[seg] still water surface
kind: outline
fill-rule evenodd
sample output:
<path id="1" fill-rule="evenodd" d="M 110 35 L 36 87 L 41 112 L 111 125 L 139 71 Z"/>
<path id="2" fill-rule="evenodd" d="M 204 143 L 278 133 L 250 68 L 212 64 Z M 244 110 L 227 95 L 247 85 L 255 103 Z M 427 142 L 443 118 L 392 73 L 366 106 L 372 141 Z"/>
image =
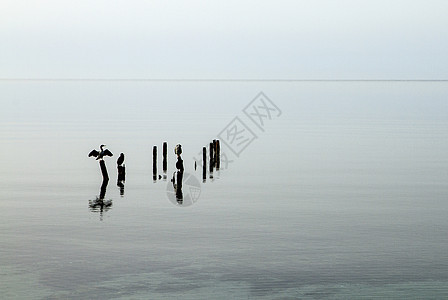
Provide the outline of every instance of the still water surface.
<path id="1" fill-rule="evenodd" d="M 0 175 L 0 289 L 3 299 L 146 299 L 169 298 L 197 299 L 356 298 L 415 298 L 440 299 L 448 297 L 448 116 L 448 83 L 388 82 L 214 83 L 98 82 L 1 82 L 0 92 L 2 107 L 0 123 L 1 158 Z M 194 168 L 194 157 L 201 159 L 202 147 L 208 145 L 237 116 L 258 137 L 237 156 L 223 143 L 222 150 L 228 161 L 203 182 L 202 167 Z M 182 143 L 185 170 L 196 182 L 184 185 L 184 196 L 192 185 L 199 194 L 193 205 L 179 205 L 170 200 L 173 190 L 170 178 L 175 170 L 174 145 Z M 266 122 L 262 131 L 241 111 L 261 90 L 281 109 L 281 115 Z M 98 162 L 86 155 L 104 143 L 115 155 L 105 159 L 111 177 L 104 198 L 112 204 L 106 209 L 92 209 L 88 204 L 99 196 L 102 182 Z M 163 140 L 168 142 L 168 178 L 152 181 L 152 146 L 157 145 L 160 153 Z M 126 179 L 122 193 L 116 183 L 115 161 L 121 151 L 126 154 Z M 157 174 L 163 174 L 160 154 Z"/>

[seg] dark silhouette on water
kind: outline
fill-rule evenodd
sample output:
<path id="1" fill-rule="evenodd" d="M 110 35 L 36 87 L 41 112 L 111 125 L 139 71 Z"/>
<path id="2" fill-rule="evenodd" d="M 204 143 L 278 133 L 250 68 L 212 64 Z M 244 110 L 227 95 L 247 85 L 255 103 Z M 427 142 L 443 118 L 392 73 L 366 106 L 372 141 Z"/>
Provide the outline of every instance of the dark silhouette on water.
<path id="1" fill-rule="evenodd" d="M 167 170 L 167 142 L 164 142 L 163 145 L 163 173 L 166 174 Z M 164 177 L 166 177 L 165 174 Z"/>
<path id="2" fill-rule="evenodd" d="M 107 180 L 103 180 L 102 184 L 100 188 L 100 195 L 94 200 L 89 200 L 89 207 L 92 212 L 99 212 L 100 214 L 100 220 L 103 220 L 103 213 L 111 209 L 112 205 L 112 200 L 104 200 L 106 194 L 106 190 L 108 183 L 108 178 Z"/>
<path id="3" fill-rule="evenodd" d="M 182 187 L 183 173 L 185 172 L 177 170 L 173 174 L 172 180 L 174 190 L 176 195 L 176 200 L 178 204 L 182 205 L 183 203 L 183 196 Z"/>
<path id="4" fill-rule="evenodd" d="M 184 171 L 184 167 L 182 157 L 181 159 L 180 154 L 177 159 L 176 166 L 177 169 L 182 172 Z"/>
<path id="5" fill-rule="evenodd" d="M 117 181 L 117 185 L 119 188 L 120 192 L 120 196 L 124 196 L 124 181 L 117 180 L 119 181 Z"/>
<path id="6" fill-rule="evenodd" d="M 124 159 L 124 155 L 122 152 L 117 160 L 117 170 L 118 172 L 117 185 L 120 189 L 120 195 L 123 196 L 124 194 L 124 185 L 126 172 L 125 171 Z"/>
<path id="7" fill-rule="evenodd" d="M 103 178 L 102 184 L 100 188 L 100 193 L 98 197 L 94 200 L 89 200 L 89 207 L 92 212 L 100 212 L 100 219 L 103 220 L 103 213 L 111 208 L 112 204 L 112 200 L 104 200 L 106 193 L 107 186 L 109 181 L 109 178 L 106 166 L 104 159 L 103 161 L 104 156 L 114 156 L 108 149 L 103 149 L 105 145 L 100 145 L 100 151 L 95 150 L 95 149 L 91 151 L 88 155 L 88 157 L 96 157 L 96 160 L 99 160 L 99 163 Z M 124 161 L 124 155 L 123 158 Z"/>
<path id="8" fill-rule="evenodd" d="M 108 184 L 108 180 L 103 180 L 100 190 L 99 200 L 100 198 L 100 200 L 104 200 L 106 192 L 106 189 Z"/>
<path id="9" fill-rule="evenodd" d="M 217 170 L 221 169 L 220 168 L 220 141 L 218 140 L 216 140 L 215 147 L 215 165 Z"/>
<path id="10" fill-rule="evenodd" d="M 176 168 L 183 173 L 184 169 L 183 161 L 181 157 L 182 152 L 182 148 L 180 144 L 176 145 L 176 146 L 174 151 L 177 156 Z"/>
<path id="11" fill-rule="evenodd" d="M 184 169 L 183 161 L 181 157 L 182 152 L 182 148 L 180 144 L 179 144 L 175 147 L 174 151 L 177 156 L 177 160 L 176 165 L 177 171 L 173 173 L 173 177 L 171 181 L 172 181 L 175 193 L 176 193 L 176 200 L 181 206 L 183 203 L 183 199 L 182 184 Z"/>
<path id="12" fill-rule="evenodd" d="M 117 160 L 117 165 L 120 166 L 123 164 L 124 160 L 124 155 L 122 152 Z"/>
<path id="13" fill-rule="evenodd" d="M 95 149 L 91 151 L 88 155 L 90 157 L 94 156 L 95 158 L 96 156 L 96 160 L 99 160 L 100 168 L 102 173 L 103 179 L 108 181 L 109 179 L 108 173 L 107 170 L 105 163 L 103 159 L 104 156 L 113 156 L 113 155 L 108 149 L 104 149 L 102 148 L 106 145 L 100 145 L 100 151 L 95 150 Z"/>
<path id="14" fill-rule="evenodd" d="M 214 145 L 212 141 L 209 145 L 209 157 L 210 161 L 209 166 L 209 170 L 210 176 L 209 174 L 210 179 L 213 179 L 214 160 Z"/>
<path id="15" fill-rule="evenodd" d="M 213 141 L 209 143 L 209 168 L 208 166 L 209 177 L 213 182 L 214 178 L 214 173 L 213 175 L 214 170 L 216 170 L 219 177 L 220 164 L 221 160 L 220 145 L 220 141 L 216 139 L 213 140 Z M 206 181 L 207 165 L 207 146 L 203 147 L 203 155 L 202 164 L 203 168 L 202 172 L 203 176 L 203 183 L 207 182 Z"/>
<path id="16" fill-rule="evenodd" d="M 106 145 L 100 145 L 100 151 L 95 150 L 95 149 L 91 151 L 88 155 L 89 157 L 93 156 L 96 157 L 97 160 L 102 160 L 104 156 L 113 156 L 113 155 L 108 149 L 104 149 L 102 148 Z"/>
<path id="17" fill-rule="evenodd" d="M 203 176 L 202 175 L 203 179 L 204 184 L 206 181 L 206 162 L 207 164 L 206 155 L 206 147 L 203 147 L 203 168 L 202 172 Z"/>
<path id="18" fill-rule="evenodd" d="M 157 180 L 157 146 L 153 146 L 153 181 L 156 182 Z"/>

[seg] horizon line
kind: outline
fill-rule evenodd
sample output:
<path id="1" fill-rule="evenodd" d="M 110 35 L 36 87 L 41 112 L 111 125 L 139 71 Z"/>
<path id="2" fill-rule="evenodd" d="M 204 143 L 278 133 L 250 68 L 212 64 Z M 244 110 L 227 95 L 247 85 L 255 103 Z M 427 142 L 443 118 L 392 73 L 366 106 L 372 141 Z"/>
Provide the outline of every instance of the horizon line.
<path id="1" fill-rule="evenodd" d="M 289 78 L 0 78 L 0 81 L 44 81 L 77 82 L 75 81 L 84 82 L 88 81 L 97 82 L 110 82 L 114 81 L 116 82 L 120 81 L 125 82 L 446 82 L 448 79 L 352 79 L 348 78 L 344 79 L 311 79 Z"/>

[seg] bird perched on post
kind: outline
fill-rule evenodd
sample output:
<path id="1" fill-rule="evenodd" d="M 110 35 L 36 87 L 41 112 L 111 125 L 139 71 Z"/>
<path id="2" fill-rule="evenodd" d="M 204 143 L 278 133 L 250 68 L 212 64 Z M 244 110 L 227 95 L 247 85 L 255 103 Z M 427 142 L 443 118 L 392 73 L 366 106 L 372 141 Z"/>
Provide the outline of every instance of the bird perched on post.
<path id="1" fill-rule="evenodd" d="M 181 157 L 182 152 L 182 148 L 180 144 L 177 144 L 174 150 L 177 155 L 178 158 L 176 164 L 176 168 L 181 172 L 185 171 L 184 170 L 183 161 Z"/>
<path id="2" fill-rule="evenodd" d="M 124 160 L 124 155 L 122 152 L 117 160 L 117 165 L 120 166 L 123 164 Z"/>
<path id="3" fill-rule="evenodd" d="M 95 150 L 95 149 L 90 152 L 88 156 L 90 157 L 92 156 L 96 157 L 96 160 L 103 160 L 103 157 L 106 156 L 113 156 L 113 155 L 108 149 L 104 149 L 102 148 L 106 145 L 100 145 L 100 151 Z"/>

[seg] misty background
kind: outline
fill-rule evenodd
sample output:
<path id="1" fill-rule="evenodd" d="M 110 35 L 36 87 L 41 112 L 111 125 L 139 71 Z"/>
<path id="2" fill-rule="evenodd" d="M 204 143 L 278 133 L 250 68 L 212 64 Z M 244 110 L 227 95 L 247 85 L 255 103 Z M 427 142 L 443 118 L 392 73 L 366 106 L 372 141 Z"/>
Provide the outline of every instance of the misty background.
<path id="1" fill-rule="evenodd" d="M 281 0 L 277 1 L 197 1 L 102 1 L 65 1 L 47 0 L 43 1 L 3 0 L 0 4 L 0 79 L 29 78 L 61 78 L 178 79 L 242 78 L 261 79 L 417 79 L 430 80 L 447 78 L 448 62 L 447 18 L 448 2 L 441 0 L 418 1 L 386 0 L 364 1 L 347 0 L 335 1 L 326 0 L 308 1 Z"/>

